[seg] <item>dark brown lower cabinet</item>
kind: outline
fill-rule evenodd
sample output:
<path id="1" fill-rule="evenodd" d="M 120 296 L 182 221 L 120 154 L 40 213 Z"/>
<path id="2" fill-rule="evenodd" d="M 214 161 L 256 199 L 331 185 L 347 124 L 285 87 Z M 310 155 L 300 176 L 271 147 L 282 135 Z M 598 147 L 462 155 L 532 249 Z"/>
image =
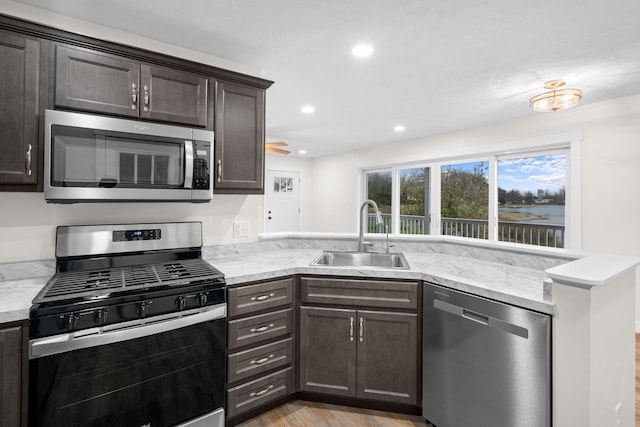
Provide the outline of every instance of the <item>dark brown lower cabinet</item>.
<path id="1" fill-rule="evenodd" d="M 26 409 L 26 387 L 23 387 L 23 383 L 26 379 L 26 361 L 23 360 L 23 348 L 25 344 L 25 328 L 20 325 L 13 325 L 5 324 L 0 326 L 0 426 L 5 427 L 17 427 L 22 425 L 26 425 L 26 417 L 24 409 Z"/>
<path id="2" fill-rule="evenodd" d="M 299 362 L 300 376 L 300 390 L 305 391 L 326 393 L 342 396 L 356 396 L 356 320 L 357 314 L 356 310 L 311 307 L 301 306 L 300 311 L 300 358 Z"/>
<path id="3" fill-rule="evenodd" d="M 418 314 L 412 313 L 390 312 L 302 306 L 300 310 L 300 391 L 325 393 L 337 396 L 353 397 L 414 405 L 418 404 L 418 353 L 417 349 L 418 333 Z"/>

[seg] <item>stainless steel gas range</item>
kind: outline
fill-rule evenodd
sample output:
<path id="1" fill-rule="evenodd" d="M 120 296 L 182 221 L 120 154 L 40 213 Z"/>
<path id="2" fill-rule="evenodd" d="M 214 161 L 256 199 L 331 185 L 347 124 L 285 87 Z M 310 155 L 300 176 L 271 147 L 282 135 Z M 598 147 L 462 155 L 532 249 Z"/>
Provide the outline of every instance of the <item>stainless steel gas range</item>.
<path id="1" fill-rule="evenodd" d="M 202 232 L 200 222 L 139 224 L 58 227 L 56 243 L 56 273 L 34 300 L 30 314 L 29 379 L 29 426 L 124 426 L 141 427 L 188 426 L 224 426 L 224 406 L 226 371 L 226 291 L 224 275 L 201 258 Z"/>

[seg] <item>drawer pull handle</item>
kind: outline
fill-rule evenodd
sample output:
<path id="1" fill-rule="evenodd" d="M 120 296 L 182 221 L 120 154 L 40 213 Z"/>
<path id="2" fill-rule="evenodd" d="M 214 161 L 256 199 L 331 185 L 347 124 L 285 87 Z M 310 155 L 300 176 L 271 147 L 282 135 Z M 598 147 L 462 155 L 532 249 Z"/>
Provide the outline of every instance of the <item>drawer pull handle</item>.
<path id="1" fill-rule="evenodd" d="M 256 297 L 256 296 L 251 297 L 250 300 L 251 301 L 264 301 L 275 296 L 274 293 L 270 293 L 270 294 L 261 295 Z"/>
<path id="2" fill-rule="evenodd" d="M 250 329 L 250 332 L 255 333 L 259 333 L 268 331 L 269 329 L 274 327 L 274 324 L 271 324 L 263 326 Z"/>
<path id="3" fill-rule="evenodd" d="M 259 359 L 255 360 L 255 359 L 250 361 L 250 364 L 254 365 L 255 364 L 259 365 L 267 362 L 273 358 L 274 356 L 275 355 L 271 354 L 269 356 Z"/>
<path id="4" fill-rule="evenodd" d="M 250 397 L 262 396 L 263 395 L 267 393 L 275 387 L 273 385 L 269 385 L 268 387 L 264 389 L 257 392 L 254 392 L 250 393 Z"/>

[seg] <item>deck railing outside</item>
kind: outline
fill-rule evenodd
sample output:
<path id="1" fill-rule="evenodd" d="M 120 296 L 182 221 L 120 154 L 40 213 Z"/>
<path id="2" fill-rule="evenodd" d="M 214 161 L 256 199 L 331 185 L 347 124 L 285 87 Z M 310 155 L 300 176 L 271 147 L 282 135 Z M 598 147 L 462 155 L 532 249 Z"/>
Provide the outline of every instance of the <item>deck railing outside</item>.
<path id="1" fill-rule="evenodd" d="M 508 242 L 560 248 L 564 247 L 565 225 L 537 224 L 525 222 L 518 222 L 498 221 L 498 240 Z M 442 218 L 441 225 L 441 234 L 445 235 L 484 239 L 489 239 L 488 220 L 463 219 L 455 218 Z M 400 215 L 400 234 L 425 234 L 425 220 L 424 216 Z M 382 214 L 383 224 L 380 228 L 376 227 L 374 214 L 369 214 L 367 231 L 371 233 L 383 232 L 387 229 L 391 231 L 391 214 Z"/>

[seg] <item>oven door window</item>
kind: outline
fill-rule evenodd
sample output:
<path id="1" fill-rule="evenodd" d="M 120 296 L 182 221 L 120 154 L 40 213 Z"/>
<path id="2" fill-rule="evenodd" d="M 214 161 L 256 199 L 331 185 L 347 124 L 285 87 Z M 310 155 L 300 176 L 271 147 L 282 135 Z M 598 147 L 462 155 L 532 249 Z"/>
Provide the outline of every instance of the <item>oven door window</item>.
<path id="1" fill-rule="evenodd" d="M 225 391 L 226 332 L 224 318 L 142 338 L 68 352 L 30 360 L 30 399 L 29 416 L 30 426 L 170 426 L 184 422 L 223 407 Z"/>
<path id="2" fill-rule="evenodd" d="M 152 139 L 139 139 L 142 137 L 119 133 L 102 133 L 86 129 L 54 125 L 52 129 L 52 187 L 153 188 L 184 188 L 184 170 L 185 158 L 184 140 L 156 137 Z"/>

